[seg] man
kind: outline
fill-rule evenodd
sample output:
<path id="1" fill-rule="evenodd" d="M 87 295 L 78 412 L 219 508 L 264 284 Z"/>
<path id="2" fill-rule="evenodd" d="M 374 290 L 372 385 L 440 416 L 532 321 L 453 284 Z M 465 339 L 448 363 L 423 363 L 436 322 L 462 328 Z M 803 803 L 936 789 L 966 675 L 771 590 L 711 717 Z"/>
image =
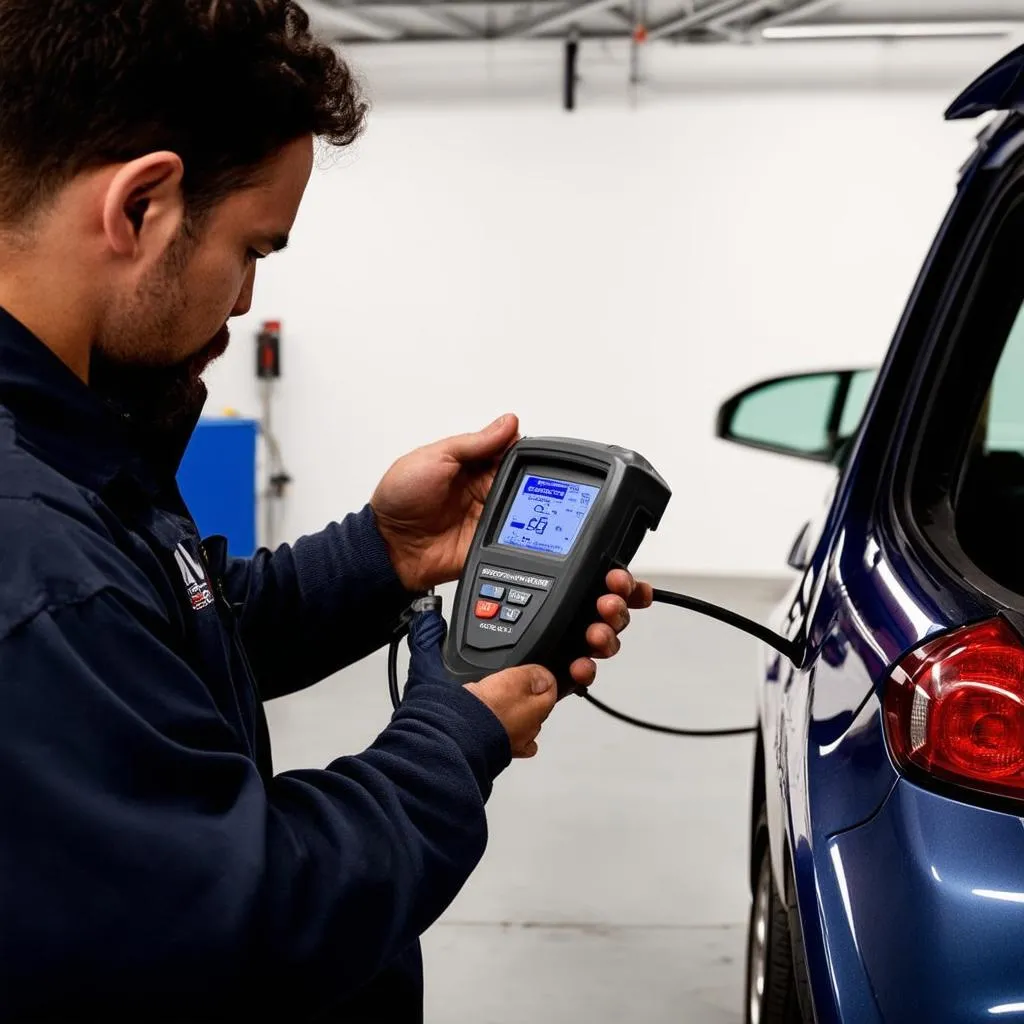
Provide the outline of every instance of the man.
<path id="1" fill-rule="evenodd" d="M 347 146 L 362 129 L 364 109 L 346 65 L 309 36 L 307 17 L 289 0 L 0 0 L 0 966 L 0 1020 L 263 1020 L 416 1021 L 423 1015 L 418 937 L 447 907 L 480 859 L 487 839 L 483 804 L 510 757 L 533 757 L 541 725 L 555 704 L 554 679 L 540 667 L 520 667 L 463 687 L 422 679 L 371 749 L 320 770 L 273 775 L 262 702 L 307 687 L 382 646 L 413 594 L 458 577 L 498 460 L 518 436 L 516 417 L 421 450 L 395 464 L 366 508 L 321 534 L 249 561 L 227 559 L 221 544 L 202 545 L 174 483 L 177 467 L 206 396 L 199 375 L 228 345 L 227 321 L 249 309 L 257 261 L 284 246 L 312 170 L 314 138 Z M 615 655 L 630 607 L 648 606 L 651 588 L 615 572 L 587 637 L 596 658 Z M 594 681 L 595 662 L 587 657 L 570 668 L 582 686 Z"/>

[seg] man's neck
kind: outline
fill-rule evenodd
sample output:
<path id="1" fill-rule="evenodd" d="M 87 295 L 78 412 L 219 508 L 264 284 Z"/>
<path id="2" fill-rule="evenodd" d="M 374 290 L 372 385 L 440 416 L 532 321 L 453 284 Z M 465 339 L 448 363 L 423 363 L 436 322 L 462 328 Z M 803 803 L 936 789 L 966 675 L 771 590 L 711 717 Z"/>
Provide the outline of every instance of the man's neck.
<path id="1" fill-rule="evenodd" d="M 85 383 L 89 382 L 93 328 L 90 310 L 75 284 L 75 276 L 62 273 L 59 261 L 12 253 L 0 242 L 0 306 L 27 328 Z"/>

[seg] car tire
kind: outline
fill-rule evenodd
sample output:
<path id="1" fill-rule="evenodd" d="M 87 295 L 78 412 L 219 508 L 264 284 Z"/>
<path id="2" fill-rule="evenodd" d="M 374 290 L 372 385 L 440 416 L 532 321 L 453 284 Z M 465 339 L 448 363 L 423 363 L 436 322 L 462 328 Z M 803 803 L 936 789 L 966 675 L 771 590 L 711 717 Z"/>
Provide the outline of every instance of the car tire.
<path id="1" fill-rule="evenodd" d="M 756 852 L 753 895 L 748 933 L 747 951 L 745 1015 L 746 1024 L 813 1024 L 813 1018 L 802 1011 L 790 925 L 789 909 L 780 898 L 774 881 L 767 832 L 763 811 L 760 826 L 755 830 Z"/>

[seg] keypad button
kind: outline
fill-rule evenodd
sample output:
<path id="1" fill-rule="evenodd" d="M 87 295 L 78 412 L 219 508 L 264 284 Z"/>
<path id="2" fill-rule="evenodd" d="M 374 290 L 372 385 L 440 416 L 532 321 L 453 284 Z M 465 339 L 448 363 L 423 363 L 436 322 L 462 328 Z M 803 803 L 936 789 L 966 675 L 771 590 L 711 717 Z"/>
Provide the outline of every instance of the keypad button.
<path id="1" fill-rule="evenodd" d="M 501 608 L 500 617 L 501 621 L 509 623 L 517 623 L 523 614 L 522 608 L 506 607 Z"/>
<path id="2" fill-rule="evenodd" d="M 532 597 L 531 593 L 521 590 L 513 589 L 509 591 L 508 600 L 509 604 L 524 607 L 528 605 Z"/>
<path id="3" fill-rule="evenodd" d="M 497 601 L 501 601 L 505 595 L 505 588 L 491 584 L 483 584 L 480 589 L 479 595 L 480 597 Z"/>
<path id="4" fill-rule="evenodd" d="M 487 600 L 480 600 L 476 602 L 475 614 L 478 619 L 493 619 L 498 615 L 501 608 L 500 604 L 496 602 Z"/>

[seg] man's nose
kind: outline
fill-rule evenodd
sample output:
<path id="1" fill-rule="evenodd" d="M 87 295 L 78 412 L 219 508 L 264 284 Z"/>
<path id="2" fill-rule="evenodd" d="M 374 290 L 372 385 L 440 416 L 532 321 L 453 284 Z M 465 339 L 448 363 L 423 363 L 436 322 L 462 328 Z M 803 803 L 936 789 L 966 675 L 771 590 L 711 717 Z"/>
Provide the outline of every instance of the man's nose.
<path id="1" fill-rule="evenodd" d="M 248 313 L 251 309 L 254 289 L 255 275 L 256 266 L 252 266 L 249 270 L 242 288 L 236 303 L 231 313 L 231 317 L 239 317 Z"/>

